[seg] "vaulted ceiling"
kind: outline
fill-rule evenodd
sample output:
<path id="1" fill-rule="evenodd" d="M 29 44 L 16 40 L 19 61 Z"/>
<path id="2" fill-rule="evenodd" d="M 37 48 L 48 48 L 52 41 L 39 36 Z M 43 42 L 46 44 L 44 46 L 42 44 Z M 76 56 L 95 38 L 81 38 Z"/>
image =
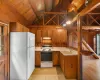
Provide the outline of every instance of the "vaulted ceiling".
<path id="1" fill-rule="evenodd" d="M 0 0 L 0 13 L 1 11 L 0 16 L 0 17 L 3 21 L 3 19 L 9 22 L 10 21 L 16 21 L 26 25 L 29 25 L 34 24 L 32 23 L 40 19 L 41 19 L 42 13 L 43 12 L 52 12 L 50 11 L 55 12 L 69 12 L 74 11 L 78 13 L 79 12 L 78 10 L 82 8 L 83 9 L 81 6 L 84 5 L 85 1 L 86 0 Z M 9 20 L 9 18 L 11 19 L 13 20 Z M 98 1 L 100 0 L 96 0 Z M 5 18 L 7 19 L 4 19 Z"/>

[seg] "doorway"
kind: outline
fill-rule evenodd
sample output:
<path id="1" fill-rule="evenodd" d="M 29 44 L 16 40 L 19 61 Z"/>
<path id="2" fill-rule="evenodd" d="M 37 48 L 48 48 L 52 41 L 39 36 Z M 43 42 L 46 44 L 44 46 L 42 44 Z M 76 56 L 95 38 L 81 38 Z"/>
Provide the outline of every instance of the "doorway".
<path id="1" fill-rule="evenodd" d="M 9 60 L 8 60 L 9 46 L 8 44 L 9 38 L 8 30 L 9 28 L 8 24 L 7 24 L 0 22 L 0 80 L 8 80 L 8 66 Z"/>

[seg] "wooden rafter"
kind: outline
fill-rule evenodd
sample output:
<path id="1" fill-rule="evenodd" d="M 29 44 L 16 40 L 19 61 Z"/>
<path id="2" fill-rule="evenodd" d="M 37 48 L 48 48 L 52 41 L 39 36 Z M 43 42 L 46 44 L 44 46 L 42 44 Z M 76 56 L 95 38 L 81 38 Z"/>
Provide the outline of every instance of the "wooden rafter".
<path id="1" fill-rule="evenodd" d="M 96 15 L 100 15 L 100 13 L 89 13 L 87 14 Z"/>
<path id="2" fill-rule="evenodd" d="M 75 22 L 77 20 L 78 16 L 78 15 L 83 16 L 87 14 L 98 6 L 100 5 L 100 0 L 92 0 L 92 2 L 79 13 L 73 18 L 72 22 Z"/>
<path id="3" fill-rule="evenodd" d="M 45 24 L 45 25 L 49 23 L 55 16 L 56 18 L 56 15 L 53 15 Z"/>
<path id="4" fill-rule="evenodd" d="M 90 18 L 93 19 L 94 23 L 95 21 L 100 27 L 100 23 L 94 18 L 89 14 Z"/>
<path id="5" fill-rule="evenodd" d="M 85 30 L 100 30 L 100 27 L 98 26 L 90 26 L 92 27 L 88 26 L 82 26 L 82 29 Z"/>
<path id="6" fill-rule="evenodd" d="M 44 12 L 44 14 L 67 14 L 67 12 Z"/>
<path id="7" fill-rule="evenodd" d="M 91 25 L 94 21 L 93 19 L 89 25 Z M 97 19 L 100 17 L 93 18 L 96 20 L 97 22 Z"/>

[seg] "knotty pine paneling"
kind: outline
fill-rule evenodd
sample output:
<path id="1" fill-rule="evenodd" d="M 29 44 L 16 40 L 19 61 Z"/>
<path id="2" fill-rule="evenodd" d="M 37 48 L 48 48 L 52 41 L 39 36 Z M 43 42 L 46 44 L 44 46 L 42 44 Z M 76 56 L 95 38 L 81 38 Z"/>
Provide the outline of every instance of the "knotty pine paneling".
<path id="1" fill-rule="evenodd" d="M 34 45 L 39 46 L 41 46 L 41 38 L 44 37 L 51 37 L 52 41 L 52 46 L 58 47 L 56 46 L 61 47 L 67 46 L 67 30 L 61 27 L 62 28 L 57 28 L 57 26 L 31 26 L 29 27 L 28 27 L 30 31 L 31 32 L 35 34 L 36 36 L 36 44 Z"/>

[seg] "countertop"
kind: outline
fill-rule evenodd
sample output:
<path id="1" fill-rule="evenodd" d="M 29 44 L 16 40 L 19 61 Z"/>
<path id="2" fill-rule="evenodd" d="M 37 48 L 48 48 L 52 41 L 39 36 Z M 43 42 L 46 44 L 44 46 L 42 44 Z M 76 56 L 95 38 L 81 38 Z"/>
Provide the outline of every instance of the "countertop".
<path id="1" fill-rule="evenodd" d="M 71 49 L 72 48 L 62 47 L 52 47 L 51 50 L 54 51 L 60 51 L 64 56 L 73 55 L 77 55 L 77 50 Z M 36 46 L 35 51 L 41 51 L 44 50 L 40 47 L 37 47 Z"/>

